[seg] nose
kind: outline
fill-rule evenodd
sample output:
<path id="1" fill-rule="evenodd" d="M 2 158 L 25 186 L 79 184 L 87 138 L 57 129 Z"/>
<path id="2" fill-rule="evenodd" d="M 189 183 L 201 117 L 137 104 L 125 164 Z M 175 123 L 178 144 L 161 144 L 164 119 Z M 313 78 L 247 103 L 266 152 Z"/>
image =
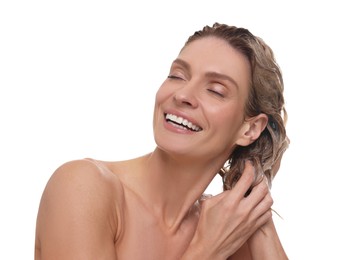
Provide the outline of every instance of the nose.
<path id="1" fill-rule="evenodd" d="M 196 94 L 196 91 L 194 87 L 195 86 L 185 85 L 184 86 L 177 90 L 174 95 L 174 101 L 177 105 L 182 106 L 186 106 L 190 107 L 195 108 L 198 106 L 198 102 Z"/>

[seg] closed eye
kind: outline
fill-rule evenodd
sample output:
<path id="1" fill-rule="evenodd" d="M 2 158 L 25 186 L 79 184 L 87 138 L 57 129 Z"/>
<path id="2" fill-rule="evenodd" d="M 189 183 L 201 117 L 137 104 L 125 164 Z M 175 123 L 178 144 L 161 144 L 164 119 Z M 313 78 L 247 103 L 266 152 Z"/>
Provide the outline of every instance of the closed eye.
<path id="1" fill-rule="evenodd" d="M 168 75 L 168 78 L 173 79 L 179 79 L 181 78 L 173 75 Z"/>
<path id="2" fill-rule="evenodd" d="M 216 95 L 220 97 L 224 97 L 224 94 L 221 93 L 212 89 L 207 89 L 207 91 L 208 91 L 212 94 Z"/>
<path id="3" fill-rule="evenodd" d="M 168 78 L 171 79 L 184 80 L 182 78 L 174 75 L 169 75 Z"/>

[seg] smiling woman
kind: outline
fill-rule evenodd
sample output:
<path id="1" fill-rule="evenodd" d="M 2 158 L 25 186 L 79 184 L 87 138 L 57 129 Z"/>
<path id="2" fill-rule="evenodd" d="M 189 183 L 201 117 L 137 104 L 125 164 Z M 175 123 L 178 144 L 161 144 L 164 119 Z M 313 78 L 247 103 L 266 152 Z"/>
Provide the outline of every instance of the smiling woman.
<path id="1" fill-rule="evenodd" d="M 58 168 L 49 181 L 42 196 L 36 227 L 36 259 L 235 259 L 287 259 L 273 223 L 271 208 L 273 202 L 269 188 L 288 143 L 283 120 L 284 107 L 282 77 L 269 47 L 245 29 L 218 23 L 207 27 L 190 37 L 173 63 L 168 76 L 156 93 L 153 128 L 156 147 L 150 154 L 124 161 L 103 161 L 91 159 L 71 161 Z M 204 192 L 212 180 L 219 172 L 223 177 L 225 191 L 213 197 L 204 196 Z"/>

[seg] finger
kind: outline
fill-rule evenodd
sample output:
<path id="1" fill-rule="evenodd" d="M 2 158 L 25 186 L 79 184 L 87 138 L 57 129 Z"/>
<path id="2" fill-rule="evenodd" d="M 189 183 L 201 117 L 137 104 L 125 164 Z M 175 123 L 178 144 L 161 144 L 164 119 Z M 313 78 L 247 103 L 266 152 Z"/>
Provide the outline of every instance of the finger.
<path id="1" fill-rule="evenodd" d="M 226 194 L 230 191 L 224 191 L 222 192 L 221 192 L 216 195 L 207 194 L 203 194 L 198 200 L 200 206 L 203 207 L 206 205 L 210 206 L 215 204 L 220 203 L 220 202 L 224 197 L 229 196 Z"/>
<path id="2" fill-rule="evenodd" d="M 239 198 L 240 198 L 244 197 L 246 193 L 249 189 L 253 183 L 255 178 L 255 170 L 251 162 L 250 161 L 246 161 L 245 163 L 245 167 L 241 177 L 240 178 L 237 183 L 232 190 L 238 197 Z"/>
<path id="3" fill-rule="evenodd" d="M 273 204 L 273 200 L 271 195 L 269 192 L 253 209 L 251 213 L 251 216 L 254 218 L 258 218 L 263 215 L 267 212 L 270 211 Z"/>
<path id="4" fill-rule="evenodd" d="M 253 188 L 249 195 L 246 199 L 253 205 L 257 205 L 258 204 L 264 199 L 266 195 L 270 193 L 270 192 L 267 179 L 263 176 L 261 181 L 255 186 Z"/>
<path id="5" fill-rule="evenodd" d="M 269 221 L 272 217 L 272 210 L 270 209 L 266 211 L 256 220 L 255 228 L 256 226 L 256 230 L 261 227 Z"/>

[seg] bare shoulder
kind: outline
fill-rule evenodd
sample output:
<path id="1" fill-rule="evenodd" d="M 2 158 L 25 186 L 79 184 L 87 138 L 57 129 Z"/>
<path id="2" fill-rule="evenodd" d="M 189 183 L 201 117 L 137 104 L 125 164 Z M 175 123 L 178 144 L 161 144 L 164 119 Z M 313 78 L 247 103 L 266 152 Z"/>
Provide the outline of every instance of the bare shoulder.
<path id="1" fill-rule="evenodd" d="M 36 235 L 36 259 L 69 259 L 73 258 L 92 259 L 115 259 L 115 246 L 114 242 L 118 238 L 120 231 L 119 223 L 122 214 L 123 192 L 121 184 L 118 178 L 109 170 L 104 169 L 101 164 L 94 160 L 85 159 L 67 162 L 59 167 L 52 175 L 43 193 L 37 218 Z"/>
<path id="2" fill-rule="evenodd" d="M 58 179 L 66 181 L 76 181 L 75 185 L 81 181 L 84 184 L 90 183 L 92 187 L 97 188 L 99 184 L 103 190 L 110 192 L 120 192 L 122 187 L 120 182 L 116 175 L 107 167 L 105 163 L 97 160 L 86 158 L 88 159 L 77 160 L 71 161 L 66 163 L 62 165 L 56 170 L 52 176 L 51 180 Z M 112 189 L 116 187 L 118 189 Z"/>
<path id="3" fill-rule="evenodd" d="M 48 198 L 52 199 L 56 197 L 56 199 L 62 198 L 69 199 L 70 203 L 74 199 L 81 203 L 87 203 L 90 205 L 95 204 L 99 206 L 108 206 L 112 206 L 114 201 L 116 205 L 121 202 L 123 192 L 121 183 L 115 174 L 114 174 L 102 164 L 98 161 L 91 159 L 85 159 L 81 160 L 76 160 L 68 162 L 60 166 L 52 175 L 46 186 L 42 199 Z M 107 208 L 111 211 L 111 207 Z"/>

